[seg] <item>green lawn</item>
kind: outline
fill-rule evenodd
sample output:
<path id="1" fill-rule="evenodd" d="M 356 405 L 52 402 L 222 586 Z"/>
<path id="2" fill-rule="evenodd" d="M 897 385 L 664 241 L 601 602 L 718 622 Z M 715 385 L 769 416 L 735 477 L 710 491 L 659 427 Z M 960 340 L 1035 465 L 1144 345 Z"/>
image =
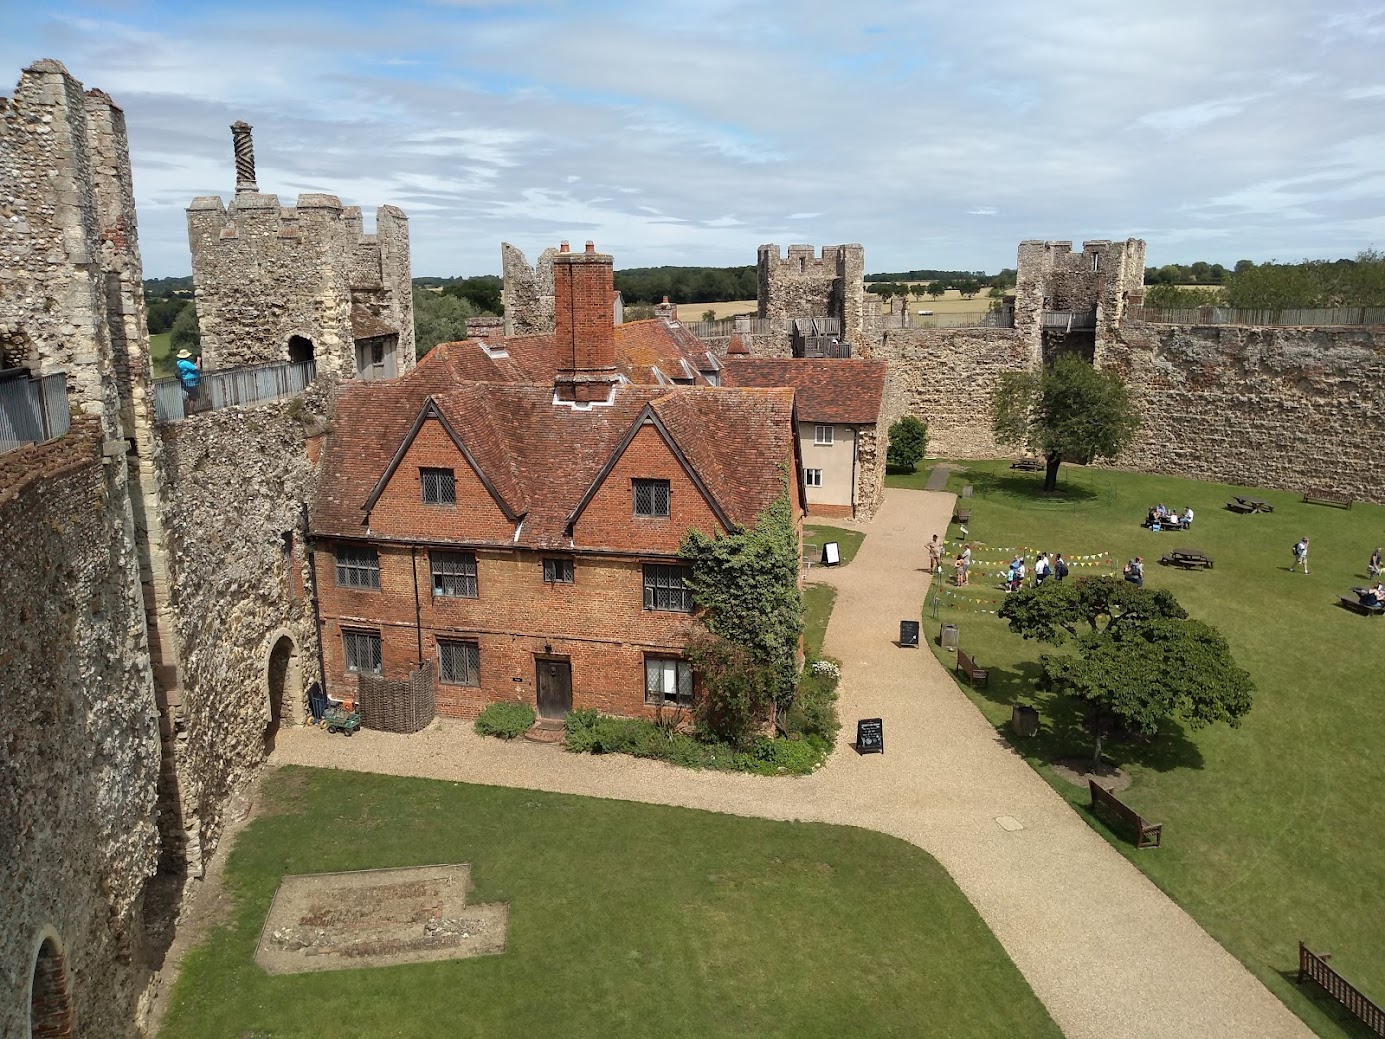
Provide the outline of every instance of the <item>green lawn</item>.
<path id="1" fill-rule="evenodd" d="M 805 558 L 810 558 L 816 565 L 821 559 L 821 549 L 825 543 L 835 541 L 839 543 L 840 565 L 846 565 L 851 562 L 865 537 L 864 532 L 822 524 L 810 523 L 804 525 L 803 536 Z"/>
<path id="2" fill-rule="evenodd" d="M 825 635 L 837 593 L 835 587 L 825 584 L 808 584 L 803 588 L 804 608 L 804 638 L 806 655 L 810 658 L 821 657 Z"/>
<path id="3" fill-rule="evenodd" d="M 163 378 L 172 377 L 175 373 L 175 360 L 172 355 L 170 340 L 171 333 L 150 334 L 150 349 L 153 374 L 154 378 Z"/>
<path id="4" fill-rule="evenodd" d="M 1136 853 L 1119 837 L 1116 844 L 1323 1036 L 1365 1035 L 1336 1022 L 1342 1011 L 1329 1001 L 1310 1001 L 1291 981 L 1299 939 L 1333 954 L 1333 965 L 1376 1001 L 1385 1001 L 1385 937 L 1381 909 L 1385 878 L 1385 762 L 1377 720 L 1385 716 L 1385 684 L 1380 673 L 1385 622 L 1342 611 L 1336 598 L 1363 582 L 1370 549 L 1385 542 L 1385 507 L 1358 505 L 1350 511 L 1305 504 L 1286 492 L 1255 491 L 1276 505 L 1273 514 L 1235 515 L 1223 509 L 1232 486 L 1065 466 L 1057 499 L 1041 496 L 1042 473 L 1012 473 L 1006 462 L 961 464 L 948 489 L 974 485 L 969 531 L 980 564 L 1001 562 L 1023 545 L 1031 568 L 1037 550 L 1091 557 L 1072 573 L 1115 572 L 1136 553 L 1146 558 L 1146 587 L 1169 588 L 1192 615 L 1218 626 L 1259 687 L 1254 707 L 1239 730 L 1220 725 L 1196 733 L 1173 728 L 1148 745 L 1108 743 L 1107 754 L 1135 777 L 1124 798 L 1145 817 L 1165 823 L 1163 848 Z M 931 600 L 923 616 L 934 637 L 941 621 L 959 624 L 961 646 L 992 670 L 989 689 L 968 692 L 992 722 L 1004 726 L 1016 701 L 1037 705 L 1044 723 L 1039 737 L 1018 743 L 1031 762 L 1076 803 L 1086 796 L 1053 776 L 1045 763 L 1056 757 L 1091 755 L 1073 707 L 1030 686 L 1043 645 L 1014 636 L 992 612 L 1004 595 L 982 564 L 973 569 L 973 588 L 943 593 L 935 616 Z M 1148 506 L 1158 502 L 1197 511 L 1193 531 L 1153 534 L 1139 527 Z M 1158 556 L 1180 543 L 1202 548 L 1215 558 L 1215 570 L 1184 572 L 1158 566 Z M 1310 576 L 1289 572 L 1292 542 L 1305 533 L 1311 537 Z"/>
<path id="5" fill-rule="evenodd" d="M 551 1036 L 575 1037 L 838 1036 L 1059 1037 L 1059 1032 L 1001 948 L 939 865 L 923 851 L 886 835 L 846 827 L 756 820 L 682 809 L 481 786 L 294 768 L 270 775 L 260 796 L 264 815 L 243 831 L 227 864 L 226 881 L 234 897 L 233 917 L 187 957 L 163 1031 L 163 1039 L 301 1039 Z M 474 901 L 508 901 L 511 925 L 505 954 L 472 960 L 270 977 L 251 959 L 268 906 L 282 875 L 461 861 L 473 864 Z"/>

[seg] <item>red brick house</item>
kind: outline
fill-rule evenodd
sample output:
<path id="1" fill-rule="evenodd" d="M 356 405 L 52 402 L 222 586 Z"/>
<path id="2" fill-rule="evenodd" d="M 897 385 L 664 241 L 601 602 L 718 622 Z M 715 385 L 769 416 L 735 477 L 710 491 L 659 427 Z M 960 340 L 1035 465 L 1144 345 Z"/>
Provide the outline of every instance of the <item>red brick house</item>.
<path id="1" fill-rule="evenodd" d="M 489 702 L 521 699 L 551 718 L 580 706 L 633 716 L 692 699 L 692 675 L 683 653 L 693 619 L 677 548 L 689 527 L 713 533 L 746 526 L 788 486 L 796 516 L 803 514 L 792 390 L 636 385 L 622 380 L 615 357 L 610 258 L 589 252 L 560 254 L 555 262 L 558 320 L 554 336 L 505 341 L 488 350 L 471 343 L 439 346 L 400 379 L 343 387 L 322 456 L 313 528 L 328 693 L 350 696 L 362 671 L 400 679 L 431 662 L 439 713 L 471 716 Z M 542 384 L 529 377 L 546 366 L 551 374 Z"/>

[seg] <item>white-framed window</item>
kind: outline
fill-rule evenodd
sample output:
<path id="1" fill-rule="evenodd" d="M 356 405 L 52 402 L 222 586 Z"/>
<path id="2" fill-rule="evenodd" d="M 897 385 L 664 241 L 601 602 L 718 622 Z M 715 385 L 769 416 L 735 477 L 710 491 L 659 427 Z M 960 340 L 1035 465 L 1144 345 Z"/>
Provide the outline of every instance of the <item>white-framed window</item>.
<path id="1" fill-rule="evenodd" d="M 452 506 L 456 504 L 455 483 L 455 471 L 449 468 L 420 468 L 421 498 L 423 504 Z"/>
<path id="2" fill-rule="evenodd" d="M 686 583 L 691 574 L 691 568 L 684 566 L 656 564 L 643 564 L 644 609 L 690 613 L 693 609 L 693 593 Z"/>
<path id="3" fill-rule="evenodd" d="M 444 684 L 474 687 L 480 686 L 479 673 L 480 662 L 478 642 L 471 640 L 449 640 L 439 639 L 437 643 L 440 681 Z"/>
<path id="4" fill-rule="evenodd" d="M 834 442 L 834 438 L 835 426 L 828 424 L 815 424 L 814 444 L 818 446 L 831 446 Z"/>
<path id="5" fill-rule="evenodd" d="M 377 550 L 373 547 L 340 544 L 335 547 L 336 582 L 339 587 L 372 589 L 380 589 L 380 568 Z"/>
<path id="6" fill-rule="evenodd" d="M 432 551 L 430 555 L 430 567 L 433 593 L 434 597 L 451 597 L 478 598 L 477 562 L 475 554 L 470 552 Z"/>
<path id="7" fill-rule="evenodd" d="M 379 630 L 363 630 L 343 629 L 342 634 L 345 664 L 348 672 L 373 674 L 378 675 L 382 674 L 382 653 L 381 636 Z"/>
<path id="8" fill-rule="evenodd" d="M 653 479 L 634 479 L 633 484 L 633 507 L 635 516 L 668 518 L 670 514 L 671 485 L 669 480 Z"/>
<path id="9" fill-rule="evenodd" d="M 818 468 L 806 468 L 803 470 L 805 486 L 814 487 L 820 487 L 822 484 L 822 470 Z"/>
<path id="10" fill-rule="evenodd" d="M 543 559 L 543 578 L 545 583 L 556 584 L 574 584 L 574 562 L 571 558 L 549 557 Z"/>
<path id="11" fill-rule="evenodd" d="M 677 658 L 645 656 L 645 703 L 653 705 L 672 705 L 690 707 L 693 702 L 693 679 L 692 666 L 689 661 Z"/>

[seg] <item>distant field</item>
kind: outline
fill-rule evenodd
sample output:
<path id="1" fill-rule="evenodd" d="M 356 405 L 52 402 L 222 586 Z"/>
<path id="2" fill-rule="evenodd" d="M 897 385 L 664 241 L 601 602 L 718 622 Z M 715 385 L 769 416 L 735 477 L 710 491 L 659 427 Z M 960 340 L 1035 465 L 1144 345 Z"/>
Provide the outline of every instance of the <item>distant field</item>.
<path id="1" fill-rule="evenodd" d="M 150 334 L 150 346 L 153 374 L 155 378 L 161 378 L 170 377 L 175 374 L 174 367 L 174 359 L 171 352 L 170 337 L 171 333 Z"/>
<path id="2" fill-rule="evenodd" d="M 745 314 L 753 315 L 757 313 L 757 300 L 747 300 L 712 303 L 678 303 L 679 317 L 681 321 L 701 321 L 703 313 L 709 309 L 715 311 L 717 320 Z"/>

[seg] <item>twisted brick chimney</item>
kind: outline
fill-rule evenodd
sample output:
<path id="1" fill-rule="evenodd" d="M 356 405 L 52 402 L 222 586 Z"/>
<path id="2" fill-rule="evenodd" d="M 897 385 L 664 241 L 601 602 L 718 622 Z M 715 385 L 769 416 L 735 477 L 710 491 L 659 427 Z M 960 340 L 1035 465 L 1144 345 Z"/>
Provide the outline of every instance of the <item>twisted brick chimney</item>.
<path id="1" fill-rule="evenodd" d="M 242 120 L 231 124 L 236 172 L 236 193 L 258 193 L 255 166 L 251 125 Z"/>
<path id="2" fill-rule="evenodd" d="M 567 242 L 563 242 L 553 261 L 555 301 L 555 341 L 557 360 L 556 389 L 560 399 L 577 402 L 606 400 L 612 386 L 618 380 L 615 357 L 613 258 L 609 255 L 597 253 L 592 242 L 588 241 L 582 254 L 572 253 Z"/>

